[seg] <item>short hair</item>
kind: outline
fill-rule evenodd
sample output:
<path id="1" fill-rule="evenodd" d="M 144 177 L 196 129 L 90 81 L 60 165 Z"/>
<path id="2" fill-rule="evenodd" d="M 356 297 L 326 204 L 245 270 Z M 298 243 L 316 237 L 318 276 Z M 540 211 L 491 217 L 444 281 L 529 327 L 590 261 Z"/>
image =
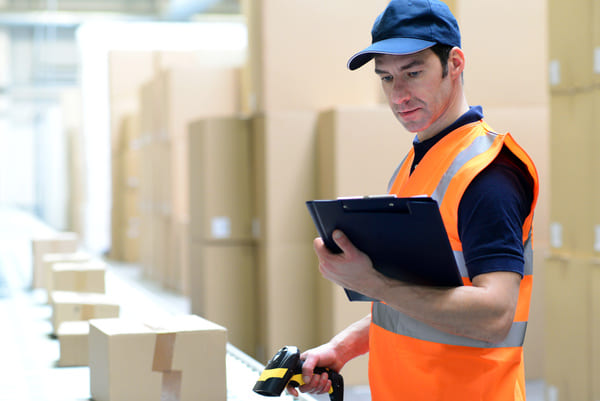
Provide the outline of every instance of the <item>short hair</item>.
<path id="1" fill-rule="evenodd" d="M 453 47 L 449 45 L 440 44 L 436 44 L 430 48 L 436 55 L 440 60 L 442 67 L 442 78 L 446 77 L 448 73 L 448 62 L 450 53 Z"/>

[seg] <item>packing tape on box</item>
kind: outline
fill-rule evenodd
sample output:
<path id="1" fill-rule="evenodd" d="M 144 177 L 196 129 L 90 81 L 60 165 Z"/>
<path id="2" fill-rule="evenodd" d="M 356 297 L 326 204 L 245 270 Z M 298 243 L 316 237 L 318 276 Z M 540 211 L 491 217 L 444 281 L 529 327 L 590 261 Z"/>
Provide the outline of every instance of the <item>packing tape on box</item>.
<path id="1" fill-rule="evenodd" d="M 153 361 L 153 371 L 162 373 L 161 397 L 160 401 L 180 401 L 182 371 L 172 371 L 172 365 L 175 347 L 176 333 L 157 333 Z"/>
<path id="2" fill-rule="evenodd" d="M 85 304 L 81 305 L 81 320 L 89 320 L 94 318 L 95 316 L 95 305 L 91 304 Z"/>

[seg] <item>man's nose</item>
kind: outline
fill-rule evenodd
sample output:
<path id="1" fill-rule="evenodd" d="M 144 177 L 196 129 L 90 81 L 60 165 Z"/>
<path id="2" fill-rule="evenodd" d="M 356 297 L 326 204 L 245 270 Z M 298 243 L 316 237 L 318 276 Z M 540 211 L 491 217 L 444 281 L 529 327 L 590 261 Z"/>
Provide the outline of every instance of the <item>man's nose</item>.
<path id="1" fill-rule="evenodd" d="M 391 101 L 395 104 L 400 104 L 406 102 L 410 97 L 409 91 L 407 89 L 405 85 L 401 82 L 399 83 L 395 83 L 392 89 L 391 97 Z"/>

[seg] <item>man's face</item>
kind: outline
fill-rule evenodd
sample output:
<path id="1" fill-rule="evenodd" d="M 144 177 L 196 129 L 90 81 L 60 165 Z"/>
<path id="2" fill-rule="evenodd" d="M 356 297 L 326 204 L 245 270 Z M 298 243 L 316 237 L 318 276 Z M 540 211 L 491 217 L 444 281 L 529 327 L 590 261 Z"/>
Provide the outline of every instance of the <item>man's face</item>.
<path id="1" fill-rule="evenodd" d="M 432 50 L 427 49 L 420 52 L 408 55 L 376 55 L 375 60 L 375 71 L 381 79 L 383 89 L 389 104 L 395 116 L 408 131 L 418 133 L 421 140 L 426 139 L 434 135 L 449 124 L 444 119 L 445 114 L 454 99 L 453 94 L 454 87 L 449 76 L 442 77 L 442 66 L 439 59 Z"/>

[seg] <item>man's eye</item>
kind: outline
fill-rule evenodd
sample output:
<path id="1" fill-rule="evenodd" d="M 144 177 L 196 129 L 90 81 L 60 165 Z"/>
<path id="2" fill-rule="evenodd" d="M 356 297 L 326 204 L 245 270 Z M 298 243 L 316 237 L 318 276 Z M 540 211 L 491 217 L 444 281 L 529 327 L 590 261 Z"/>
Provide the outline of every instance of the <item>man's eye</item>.
<path id="1" fill-rule="evenodd" d="M 389 76 L 381 76 L 381 80 L 384 82 L 391 82 L 393 78 L 392 77 L 392 76 L 387 75 Z"/>
<path id="2" fill-rule="evenodd" d="M 410 71 L 412 72 L 408 72 L 407 74 L 409 78 L 414 78 L 418 77 L 421 73 L 423 71 Z"/>

